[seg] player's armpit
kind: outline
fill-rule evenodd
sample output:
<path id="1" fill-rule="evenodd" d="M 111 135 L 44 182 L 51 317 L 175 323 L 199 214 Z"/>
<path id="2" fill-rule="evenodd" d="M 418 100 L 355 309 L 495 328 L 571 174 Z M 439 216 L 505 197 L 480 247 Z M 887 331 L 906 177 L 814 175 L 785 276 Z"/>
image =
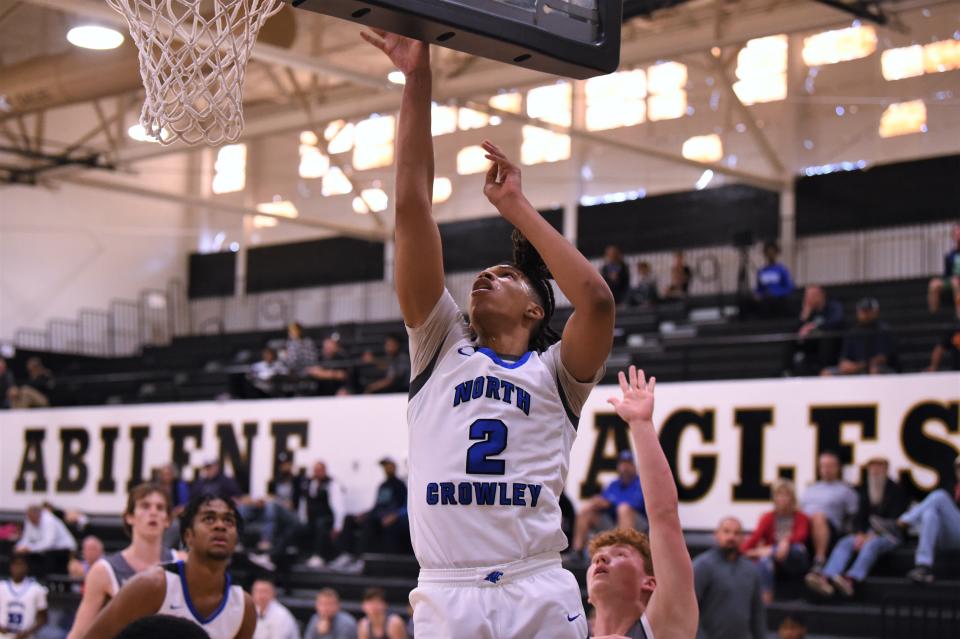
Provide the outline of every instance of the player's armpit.
<path id="1" fill-rule="evenodd" d="M 244 593 L 244 615 L 241 627 L 236 636 L 236 639 L 252 639 L 257 623 L 255 606 L 249 594 Z"/>
<path id="2" fill-rule="evenodd" d="M 139 574 L 124 585 L 117 594 L 100 613 L 82 639 L 114 639 L 127 625 L 139 619 L 156 613 L 160 608 L 166 594 L 166 581 L 162 567 L 156 567 Z"/>

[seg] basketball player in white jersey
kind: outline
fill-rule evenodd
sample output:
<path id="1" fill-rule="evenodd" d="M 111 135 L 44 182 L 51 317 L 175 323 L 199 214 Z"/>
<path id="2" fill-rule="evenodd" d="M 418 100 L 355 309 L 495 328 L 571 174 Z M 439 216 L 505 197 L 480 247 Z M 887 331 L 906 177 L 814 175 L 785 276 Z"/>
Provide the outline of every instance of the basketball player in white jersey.
<path id="1" fill-rule="evenodd" d="M 236 545 L 242 521 L 232 499 L 210 494 L 201 494 L 191 500 L 181 516 L 181 538 L 188 550 L 187 559 L 150 568 L 130 580 L 100 613 L 84 637 L 88 639 L 113 639 L 130 623 L 141 618 L 156 614 L 183 618 L 202 627 L 212 639 L 252 639 L 256 624 L 256 612 L 251 598 L 238 586 L 233 586 L 226 570 Z"/>
<path id="2" fill-rule="evenodd" d="M 484 187 L 485 196 L 516 229 L 513 261 L 484 269 L 476 278 L 470 298 L 468 325 L 445 285 L 439 229 L 431 214 L 431 192 L 434 176 L 431 129 L 431 71 L 427 44 L 377 31 L 363 37 L 386 53 L 405 77 L 397 145 L 395 280 L 401 310 L 409 332 L 412 378 L 408 411 L 410 468 L 408 505 L 413 545 L 421 570 L 418 588 L 410 594 L 418 638 L 521 639 L 584 639 L 588 629 L 575 576 L 562 569 L 559 553 L 566 548 L 559 505 L 582 404 L 601 375 L 612 342 L 615 308 L 613 297 L 596 268 L 539 215 L 522 194 L 520 172 L 494 144 L 483 143 L 492 163 Z M 567 322 L 560 342 L 548 325 L 555 305 L 549 273 L 576 310 Z"/>
<path id="3" fill-rule="evenodd" d="M 14 554 L 10 561 L 10 578 L 0 581 L 0 639 L 30 639 L 47 623 L 47 589 L 28 576 L 28 562 L 26 556 Z"/>
<path id="4" fill-rule="evenodd" d="M 130 545 L 122 551 L 108 555 L 95 562 L 85 578 L 82 599 L 71 630 L 66 639 L 81 639 L 98 614 L 110 599 L 115 596 L 124 583 L 147 568 L 177 559 L 175 553 L 163 546 L 163 536 L 170 523 L 170 500 L 168 494 L 160 484 L 145 483 L 137 486 L 129 493 L 123 517 L 123 529 L 131 539 Z"/>
<path id="5" fill-rule="evenodd" d="M 672 473 L 661 447 L 653 421 L 655 377 L 647 383 L 643 373 L 631 365 L 628 376 L 618 373 L 623 397 L 609 399 L 618 414 L 629 426 L 636 452 L 640 481 L 643 487 L 649 524 L 649 537 L 634 530 L 616 529 L 595 537 L 590 544 L 591 562 L 587 575 L 588 597 L 596 610 L 595 637 L 616 637 L 630 639 L 693 639 L 697 632 L 699 611 L 694 588 L 693 569 L 678 515 L 678 496 Z"/>

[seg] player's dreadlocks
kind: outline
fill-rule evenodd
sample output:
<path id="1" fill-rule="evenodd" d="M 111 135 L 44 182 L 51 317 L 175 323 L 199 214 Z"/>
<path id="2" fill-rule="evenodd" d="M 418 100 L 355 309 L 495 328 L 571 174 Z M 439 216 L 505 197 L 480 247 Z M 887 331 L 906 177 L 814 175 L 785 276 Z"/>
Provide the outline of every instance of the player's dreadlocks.
<path id="1" fill-rule="evenodd" d="M 550 346 L 560 340 L 560 336 L 550 325 L 555 308 L 555 299 L 551 283 L 552 275 L 537 250 L 520 231 L 515 229 L 512 234 L 513 252 L 513 265 L 522 272 L 533 288 L 544 313 L 544 317 L 531 336 L 528 348 L 540 352 L 547 350 Z"/>

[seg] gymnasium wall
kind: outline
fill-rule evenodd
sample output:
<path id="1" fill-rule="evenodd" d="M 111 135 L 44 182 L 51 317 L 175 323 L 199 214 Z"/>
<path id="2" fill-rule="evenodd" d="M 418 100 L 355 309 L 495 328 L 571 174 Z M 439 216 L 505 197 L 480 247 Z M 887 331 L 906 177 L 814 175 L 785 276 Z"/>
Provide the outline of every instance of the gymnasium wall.
<path id="1" fill-rule="evenodd" d="M 296 466 L 309 468 L 315 460 L 327 461 L 331 473 L 348 489 L 348 506 L 352 513 L 370 508 L 382 475 L 377 462 L 384 454 L 398 458 L 402 476 L 407 474 L 406 396 L 375 396 L 12 411 L 0 412 L 0 427 L 7 443 L 0 449 L 0 503 L 9 511 L 46 498 L 58 506 L 98 513 L 120 512 L 129 481 L 147 477 L 151 468 L 171 460 L 185 469 L 185 479 L 191 479 L 203 460 L 218 455 L 254 495 L 262 495 L 281 451 L 293 451 Z M 792 478 L 802 488 L 813 481 L 818 451 L 835 450 L 847 465 L 845 479 L 859 482 L 858 467 L 875 454 L 889 457 L 892 469 L 917 496 L 935 487 L 949 472 L 960 445 L 960 375 L 955 373 L 876 377 L 658 384 L 656 417 L 662 445 L 679 483 L 681 520 L 686 528 L 709 529 L 726 513 L 741 517 L 749 528 L 770 504 L 770 484 L 778 477 Z M 617 452 L 631 446 L 626 428 L 605 401 L 620 390 L 609 386 L 595 389 L 584 408 L 571 458 L 566 492 L 575 502 L 589 496 L 614 477 Z M 448 454 L 464 455 L 470 442 L 464 434 L 463 449 Z M 510 464 L 510 441 L 502 457 Z"/>

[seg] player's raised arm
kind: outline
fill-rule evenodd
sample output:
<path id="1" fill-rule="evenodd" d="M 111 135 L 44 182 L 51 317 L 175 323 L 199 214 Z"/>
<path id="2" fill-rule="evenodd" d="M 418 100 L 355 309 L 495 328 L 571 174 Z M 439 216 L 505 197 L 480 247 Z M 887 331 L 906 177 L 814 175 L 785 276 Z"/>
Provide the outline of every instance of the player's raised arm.
<path id="1" fill-rule="evenodd" d="M 434 161 L 431 126 L 431 104 L 432 80 L 428 44 L 379 30 L 372 33 L 363 32 L 363 37 L 386 54 L 405 77 L 396 145 L 396 187 L 395 198 L 396 222 L 394 235 L 395 247 L 395 282 L 402 314 L 406 325 L 412 328 L 419 327 L 426 319 L 443 292 L 444 282 L 441 241 L 438 227 L 432 216 L 432 192 L 434 176 Z"/>
<path id="2" fill-rule="evenodd" d="M 484 193 L 500 214 L 518 229 L 540 254 L 562 292 L 570 301 L 575 309 L 565 326 L 562 337 L 561 360 L 568 371 L 581 382 L 591 380 L 606 361 L 612 344 L 615 315 L 615 302 L 611 291 L 594 266 L 540 215 L 523 194 L 520 168 L 509 160 L 495 144 L 486 140 L 483 144 L 488 159 L 495 162 L 485 177 Z"/>
<path id="3" fill-rule="evenodd" d="M 82 639 L 103 607 L 110 587 L 109 576 L 105 567 L 101 561 L 91 567 L 84 580 L 83 593 L 81 601 L 76 613 L 72 627 L 66 639 Z"/>
<path id="4" fill-rule="evenodd" d="M 162 568 L 157 567 L 139 574 L 124 585 L 117 594 L 100 613 L 84 635 L 82 639 L 113 639 L 129 624 L 139 619 L 156 613 L 162 605 L 166 592 L 166 580 Z"/>
<path id="5" fill-rule="evenodd" d="M 618 414 L 629 426 L 636 451 L 638 473 L 643 490 L 650 530 L 650 547 L 657 584 L 645 611 L 656 639 L 692 639 L 697 633 L 699 611 L 695 594 L 692 564 L 685 542 L 678 513 L 678 497 L 673 475 L 661 447 L 653 421 L 655 378 L 647 382 L 643 373 L 631 365 L 628 376 L 620 371 L 619 380 L 623 396 L 609 400 Z"/>

